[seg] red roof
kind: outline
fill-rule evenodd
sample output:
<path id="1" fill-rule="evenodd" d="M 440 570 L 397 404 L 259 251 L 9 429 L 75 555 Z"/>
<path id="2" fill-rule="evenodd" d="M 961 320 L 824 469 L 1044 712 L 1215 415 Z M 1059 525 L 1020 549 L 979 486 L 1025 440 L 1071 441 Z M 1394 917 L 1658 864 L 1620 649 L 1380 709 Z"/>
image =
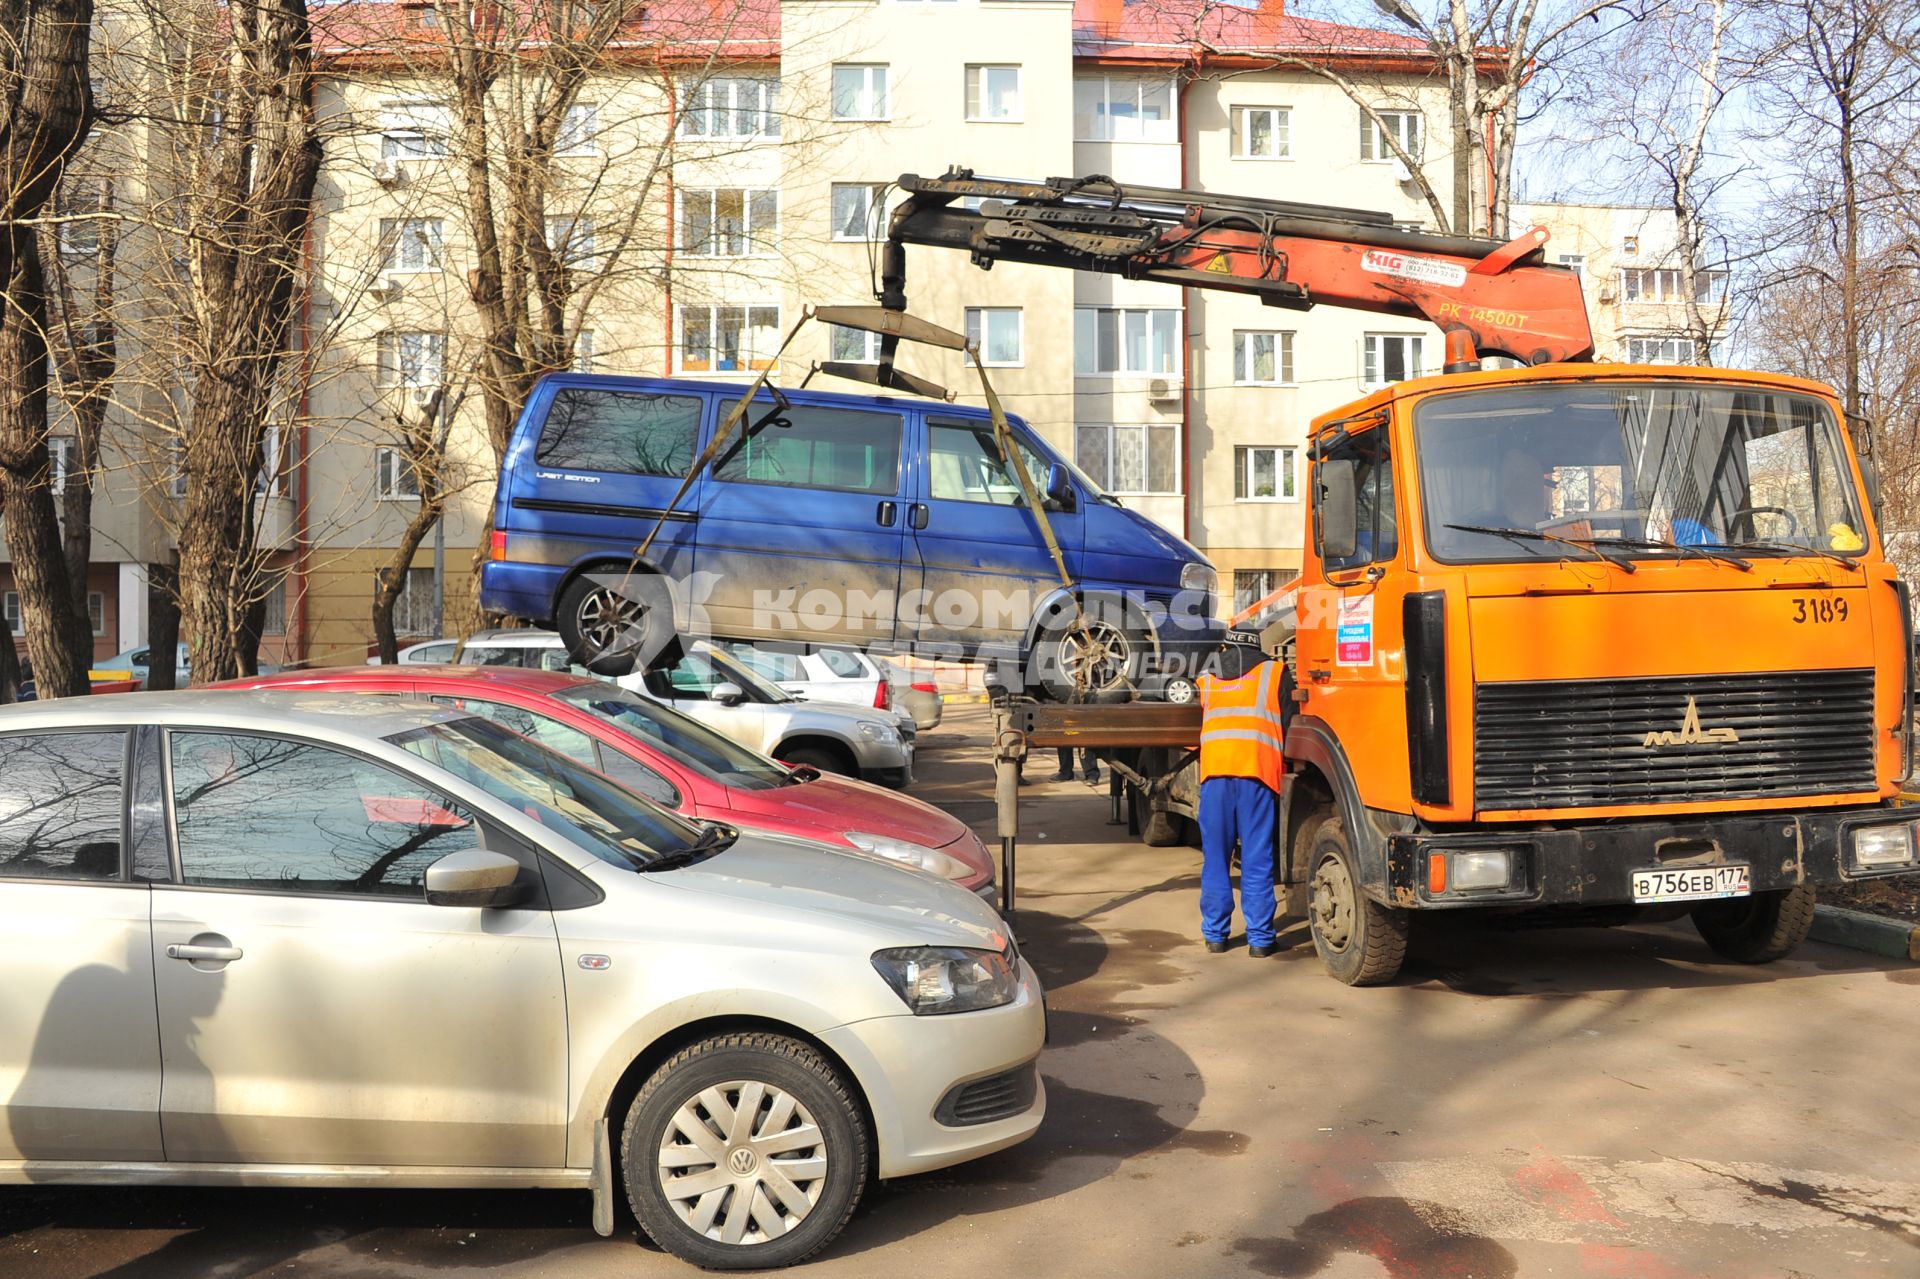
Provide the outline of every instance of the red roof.
<path id="1" fill-rule="evenodd" d="M 1245 5 L 1217 0 L 1076 0 L 1074 19 L 1076 55 L 1104 59 L 1181 60 L 1283 53 L 1351 58 L 1355 56 L 1430 57 L 1426 41 L 1409 34 L 1294 17 L 1285 11 L 1284 0 L 1259 0 Z"/>
<path id="2" fill-rule="evenodd" d="M 672 60 L 773 61 L 779 58 L 780 0 L 649 0 L 633 9 L 622 29 L 605 46 L 612 60 Z M 448 43 L 431 3 L 347 0 L 311 10 L 315 54 L 320 63 L 391 62 L 430 54 Z M 550 31 L 541 15 L 552 10 L 518 1 L 510 10 L 513 26 L 504 26 L 494 45 L 502 50 L 545 46 Z"/>

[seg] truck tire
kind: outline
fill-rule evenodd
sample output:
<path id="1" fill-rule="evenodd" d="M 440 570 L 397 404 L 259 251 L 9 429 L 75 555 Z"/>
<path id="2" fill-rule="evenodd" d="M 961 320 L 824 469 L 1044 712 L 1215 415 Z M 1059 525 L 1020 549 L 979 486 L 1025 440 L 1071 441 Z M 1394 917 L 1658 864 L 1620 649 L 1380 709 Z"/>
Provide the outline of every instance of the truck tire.
<path id="1" fill-rule="evenodd" d="M 1314 946 L 1329 974 L 1349 986 L 1377 985 L 1393 980 L 1404 961 L 1408 931 L 1408 912 L 1382 906 L 1365 895 L 1342 820 L 1336 812 L 1328 814 L 1313 833 L 1309 862 L 1309 924 Z"/>
<path id="2" fill-rule="evenodd" d="M 1808 935 L 1815 915 L 1815 888 L 1804 884 L 1788 890 L 1758 892 L 1749 897 L 1711 901 L 1695 907 L 1691 915 L 1696 928 L 1713 952 L 1741 963 L 1759 964 L 1781 959 L 1795 950 Z"/>
<path id="3" fill-rule="evenodd" d="M 664 578 L 647 571 L 628 572 L 624 567 L 604 566 L 579 573 L 561 593 L 555 608 L 556 627 L 571 660 L 596 674 L 616 677 L 674 660 L 678 649 L 670 590 Z"/>
<path id="4" fill-rule="evenodd" d="M 1179 815 L 1163 811 L 1148 810 L 1142 820 L 1141 829 L 1142 842 L 1150 847 L 1160 848 L 1180 846 L 1186 842 L 1186 823 Z"/>

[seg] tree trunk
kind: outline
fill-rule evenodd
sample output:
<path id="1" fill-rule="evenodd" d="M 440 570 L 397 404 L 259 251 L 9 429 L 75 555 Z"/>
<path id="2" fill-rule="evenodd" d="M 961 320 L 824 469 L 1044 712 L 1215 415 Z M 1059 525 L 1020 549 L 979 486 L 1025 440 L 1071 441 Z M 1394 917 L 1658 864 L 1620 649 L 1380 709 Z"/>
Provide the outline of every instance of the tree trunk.
<path id="1" fill-rule="evenodd" d="M 7 631 L 0 638 L 0 705 L 15 703 L 18 699 L 21 673 L 18 649 L 9 628 L 0 628 Z"/>
<path id="2" fill-rule="evenodd" d="M 175 688 L 180 616 L 178 604 L 178 572 L 172 563 L 148 563 L 148 607 L 147 642 L 150 660 L 146 688 L 150 690 L 171 690 Z"/>

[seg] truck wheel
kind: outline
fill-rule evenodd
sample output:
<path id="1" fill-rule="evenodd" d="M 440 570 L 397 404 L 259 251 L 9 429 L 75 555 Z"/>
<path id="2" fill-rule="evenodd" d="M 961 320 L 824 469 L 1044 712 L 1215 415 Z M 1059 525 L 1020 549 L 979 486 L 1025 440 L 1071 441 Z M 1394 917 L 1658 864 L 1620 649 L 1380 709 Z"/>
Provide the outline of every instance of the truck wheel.
<path id="1" fill-rule="evenodd" d="M 579 574 L 563 589 L 556 606 L 556 627 L 571 659 L 595 674 L 613 676 L 629 675 L 635 668 L 650 669 L 657 661 L 670 660 L 677 645 L 670 592 L 665 580 L 653 573 L 622 568 L 599 568 Z"/>
<path id="2" fill-rule="evenodd" d="M 821 1250 L 838 1234 L 858 1203 L 867 1180 L 871 1141 L 861 1104 L 833 1066 L 806 1044 L 772 1033 L 718 1035 L 685 1048 L 660 1067 L 642 1088 L 629 1111 L 622 1134 L 621 1167 L 629 1202 L 644 1231 L 662 1248 L 699 1267 L 726 1270 L 776 1268 L 796 1264 Z"/>
<path id="3" fill-rule="evenodd" d="M 1804 884 L 1789 890 L 1758 892 L 1749 897 L 1711 901 L 1695 907 L 1691 915 L 1696 928 L 1712 950 L 1722 956 L 1743 963 L 1768 963 L 1792 953 L 1808 935 L 1815 915 L 1815 888 Z"/>
<path id="4" fill-rule="evenodd" d="M 1321 822 L 1311 839 L 1308 918 L 1315 948 L 1329 973 L 1342 983 L 1354 986 L 1382 984 L 1393 979 L 1402 967 L 1407 943 L 1408 913 L 1383 906 L 1364 895 L 1341 817 L 1336 812 Z"/>
<path id="5" fill-rule="evenodd" d="M 1159 848 L 1179 846 L 1185 842 L 1185 824 L 1180 815 L 1162 811 L 1146 811 L 1141 824 L 1141 839 L 1146 846 Z M 1147 801 L 1143 795 L 1141 802 L 1143 807 Z"/>

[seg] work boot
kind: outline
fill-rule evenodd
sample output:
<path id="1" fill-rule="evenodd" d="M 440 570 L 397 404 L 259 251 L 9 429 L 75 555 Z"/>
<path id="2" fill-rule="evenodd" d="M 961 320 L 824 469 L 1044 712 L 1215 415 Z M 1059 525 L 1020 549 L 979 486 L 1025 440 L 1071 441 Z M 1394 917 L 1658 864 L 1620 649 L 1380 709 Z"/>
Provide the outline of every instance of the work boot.
<path id="1" fill-rule="evenodd" d="M 1248 953 L 1250 957 L 1258 959 L 1267 958 L 1275 954 L 1278 948 L 1276 943 L 1266 944 L 1249 944 Z"/>
<path id="2" fill-rule="evenodd" d="M 1084 779 L 1088 785 L 1097 785 L 1100 780 L 1100 773 L 1097 765 L 1084 773 Z"/>
<path id="3" fill-rule="evenodd" d="M 1058 782 L 1064 782 L 1071 781 L 1073 777 L 1071 770 L 1062 770 L 1057 772 L 1053 775 L 1051 780 Z"/>
<path id="4" fill-rule="evenodd" d="M 1205 946 L 1208 953 L 1215 954 L 1224 953 L 1228 948 L 1228 942 L 1225 940 L 1217 940 L 1209 939 L 1205 941 Z"/>

